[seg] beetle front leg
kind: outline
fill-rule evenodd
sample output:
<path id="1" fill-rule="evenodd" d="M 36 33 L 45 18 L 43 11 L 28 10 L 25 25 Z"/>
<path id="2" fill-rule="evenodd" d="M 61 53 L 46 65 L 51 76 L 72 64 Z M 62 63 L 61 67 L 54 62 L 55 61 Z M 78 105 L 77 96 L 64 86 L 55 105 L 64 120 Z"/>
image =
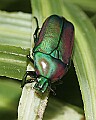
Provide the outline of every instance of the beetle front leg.
<path id="1" fill-rule="evenodd" d="M 31 55 L 27 55 L 27 59 L 34 64 L 34 60 L 29 56 Z"/>
<path id="2" fill-rule="evenodd" d="M 36 75 L 35 71 L 26 71 L 26 72 L 23 77 L 21 85 L 21 88 L 23 88 L 26 83 L 31 83 L 33 80 L 33 83 L 36 79 Z M 30 79 L 27 79 L 27 76 L 30 76 Z"/>

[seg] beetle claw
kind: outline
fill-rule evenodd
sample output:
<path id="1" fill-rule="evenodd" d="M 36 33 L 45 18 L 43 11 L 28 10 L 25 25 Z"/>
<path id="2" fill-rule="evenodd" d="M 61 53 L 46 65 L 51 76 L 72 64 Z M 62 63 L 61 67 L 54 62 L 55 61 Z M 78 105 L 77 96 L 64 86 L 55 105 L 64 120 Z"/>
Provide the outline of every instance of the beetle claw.
<path id="1" fill-rule="evenodd" d="M 55 97 L 56 93 L 50 86 L 48 87 L 51 92 L 52 90 L 52 92 Z"/>

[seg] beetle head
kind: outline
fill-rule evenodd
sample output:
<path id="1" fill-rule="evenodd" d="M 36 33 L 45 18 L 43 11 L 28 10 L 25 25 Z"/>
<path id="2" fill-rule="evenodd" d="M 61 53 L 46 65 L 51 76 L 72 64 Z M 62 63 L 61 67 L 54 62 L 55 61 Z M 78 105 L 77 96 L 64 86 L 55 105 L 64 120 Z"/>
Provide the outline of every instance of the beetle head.
<path id="1" fill-rule="evenodd" d="M 34 89 L 38 92 L 44 93 L 48 87 L 49 83 L 48 82 L 48 78 L 46 78 L 42 76 L 41 75 L 38 79 L 37 77 L 37 81 L 35 85 L 34 84 Z"/>

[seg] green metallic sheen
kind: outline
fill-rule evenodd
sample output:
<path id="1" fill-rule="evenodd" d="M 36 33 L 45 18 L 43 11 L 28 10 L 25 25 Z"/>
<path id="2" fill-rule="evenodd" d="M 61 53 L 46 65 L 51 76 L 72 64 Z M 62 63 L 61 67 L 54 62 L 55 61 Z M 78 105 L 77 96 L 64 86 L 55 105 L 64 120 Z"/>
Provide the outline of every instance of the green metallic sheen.
<path id="1" fill-rule="evenodd" d="M 45 77 L 50 78 L 50 74 L 54 74 L 54 72 L 57 68 L 57 64 L 53 61 L 54 57 L 52 60 L 52 57 L 43 53 L 37 52 L 37 54 L 36 52 L 34 56 L 35 64 L 35 68 L 39 69 L 39 71 L 42 76 L 47 76 Z"/>
<path id="2" fill-rule="evenodd" d="M 33 56 L 34 62 L 30 56 L 28 56 L 28 59 L 34 64 L 35 72 L 31 71 L 32 72 L 28 71 L 27 72 L 24 77 L 22 86 L 24 86 L 24 83 L 27 83 L 27 80 L 25 80 L 28 74 L 32 79 L 32 80 L 36 81 L 36 84 L 34 85 L 34 89 L 38 92 L 44 93 L 47 89 L 48 87 L 51 91 L 51 84 L 57 81 L 63 77 L 69 69 L 70 65 L 71 58 L 73 45 L 74 39 L 74 28 L 73 24 L 65 19 L 64 17 L 56 15 L 50 15 L 45 21 L 42 26 L 39 33 L 38 34 L 39 28 L 37 17 L 36 19 L 37 27 L 34 34 L 34 41 L 35 45 L 33 49 Z"/>
<path id="3" fill-rule="evenodd" d="M 48 80 L 47 78 L 41 77 L 37 79 L 39 81 L 34 85 L 34 89 L 38 91 L 39 92 L 41 92 L 41 90 L 43 94 L 44 93 L 48 86 L 49 85 Z"/>
<path id="4" fill-rule="evenodd" d="M 61 31 L 62 33 L 63 20 L 59 17 L 54 17 L 54 16 L 50 19 L 46 19 L 48 20 L 44 22 L 47 22 L 45 27 L 43 31 L 42 28 L 41 31 L 42 33 L 43 32 L 43 36 L 41 36 L 42 34 L 41 32 L 40 34 L 39 38 L 38 39 L 38 40 L 42 38 L 43 39 L 40 43 L 39 45 L 34 47 L 34 52 L 39 51 L 43 53 L 49 54 L 50 53 L 55 49 L 58 44 L 58 42 L 56 42 L 60 39 Z"/>

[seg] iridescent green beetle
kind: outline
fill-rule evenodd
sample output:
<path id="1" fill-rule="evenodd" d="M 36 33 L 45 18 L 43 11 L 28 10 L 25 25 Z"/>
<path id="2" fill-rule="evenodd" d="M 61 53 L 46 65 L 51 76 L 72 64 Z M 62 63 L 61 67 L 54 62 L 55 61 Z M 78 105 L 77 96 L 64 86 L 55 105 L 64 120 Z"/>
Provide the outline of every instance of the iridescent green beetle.
<path id="1" fill-rule="evenodd" d="M 70 64 L 72 52 L 74 37 L 74 27 L 72 23 L 68 21 L 63 17 L 62 17 L 55 15 L 51 15 L 51 16 L 47 18 L 43 24 L 43 25 L 39 33 L 38 32 L 39 28 L 37 19 L 35 18 L 37 23 L 37 27 L 34 34 L 34 39 L 35 45 L 33 50 L 33 54 L 34 62 L 29 55 L 28 57 L 30 60 L 30 61 L 34 63 L 35 72 L 31 71 L 27 71 L 23 79 L 22 87 L 27 82 L 26 79 L 27 75 L 28 75 L 36 80 L 36 85 L 35 83 L 34 89 L 39 92 L 44 93 L 48 87 L 50 88 L 52 83 L 56 82 L 64 76 L 68 70 L 70 66 Z"/>

